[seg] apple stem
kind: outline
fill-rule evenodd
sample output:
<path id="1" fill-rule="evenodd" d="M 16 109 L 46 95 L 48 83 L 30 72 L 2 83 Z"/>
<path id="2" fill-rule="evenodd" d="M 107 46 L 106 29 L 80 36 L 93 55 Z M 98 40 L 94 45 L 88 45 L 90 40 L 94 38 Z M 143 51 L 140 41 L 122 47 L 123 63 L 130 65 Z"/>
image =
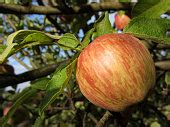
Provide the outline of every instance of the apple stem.
<path id="1" fill-rule="evenodd" d="M 103 116 L 96 125 L 96 127 L 103 127 L 105 123 L 109 118 L 110 117 L 113 115 L 108 111 L 107 110 Z"/>
<path id="2" fill-rule="evenodd" d="M 111 117 L 114 117 L 116 121 L 115 122 L 114 124 L 116 124 L 116 126 L 122 127 L 126 127 L 128 123 L 130 118 L 131 118 L 132 113 L 135 109 L 136 106 L 130 106 L 132 107 L 128 107 L 127 109 L 123 111 L 118 113 L 119 112 L 112 112 L 106 111 L 102 118 L 100 119 L 96 125 L 96 127 L 104 127 L 108 121 Z"/>

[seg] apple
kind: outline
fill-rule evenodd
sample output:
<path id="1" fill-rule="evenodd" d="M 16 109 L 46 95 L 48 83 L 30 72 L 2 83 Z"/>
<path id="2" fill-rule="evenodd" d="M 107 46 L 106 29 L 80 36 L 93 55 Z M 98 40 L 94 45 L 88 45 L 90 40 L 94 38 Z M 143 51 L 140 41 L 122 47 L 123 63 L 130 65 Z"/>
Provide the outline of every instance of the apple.
<path id="1" fill-rule="evenodd" d="M 130 18 L 123 12 L 122 11 L 118 12 L 115 16 L 115 24 L 116 28 L 120 30 L 124 29 L 125 25 L 126 27 L 127 25 L 130 21 Z"/>
<path id="2" fill-rule="evenodd" d="M 119 112 L 124 110 L 131 105 L 135 104 L 143 100 L 146 96 L 149 91 L 153 86 L 155 82 L 155 68 L 153 60 L 147 48 L 142 44 L 140 40 L 136 38 L 129 34 L 123 34 L 118 33 L 114 34 L 106 34 L 96 38 L 93 42 L 88 45 L 80 54 L 78 58 L 77 64 L 76 77 L 80 90 L 85 97 L 91 102 L 96 105 L 102 108 L 112 111 Z"/>
<path id="3" fill-rule="evenodd" d="M 12 102 L 8 102 L 7 104 L 3 109 L 3 116 L 7 115 L 7 114 L 9 111 L 12 105 Z M 12 125 L 13 121 L 11 118 L 8 120 L 8 124 Z"/>

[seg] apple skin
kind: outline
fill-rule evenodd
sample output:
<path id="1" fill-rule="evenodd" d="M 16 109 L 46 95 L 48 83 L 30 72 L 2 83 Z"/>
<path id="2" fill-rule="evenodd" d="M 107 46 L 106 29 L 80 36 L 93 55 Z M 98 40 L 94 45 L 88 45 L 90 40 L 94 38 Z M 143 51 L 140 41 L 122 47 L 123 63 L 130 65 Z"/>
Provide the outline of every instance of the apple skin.
<path id="1" fill-rule="evenodd" d="M 7 114 L 9 111 L 12 105 L 12 102 L 8 102 L 8 103 L 3 109 L 3 116 L 7 115 Z M 8 120 L 8 124 L 12 125 L 13 124 L 13 120 L 11 118 Z"/>
<path id="2" fill-rule="evenodd" d="M 149 91 L 155 83 L 155 68 L 153 60 L 149 52 L 145 46 L 140 42 L 140 40 L 128 34 L 107 34 L 101 36 L 97 38 L 83 50 L 80 54 L 78 58 L 77 64 L 76 77 L 80 90 L 85 97 L 91 102 L 97 106 L 112 111 L 119 112 L 125 110 L 129 106 L 139 102 L 143 100 Z"/>
<path id="3" fill-rule="evenodd" d="M 125 28 L 130 21 L 130 19 L 127 15 L 123 14 L 116 14 L 115 17 L 115 25 L 117 29 L 121 30 Z"/>

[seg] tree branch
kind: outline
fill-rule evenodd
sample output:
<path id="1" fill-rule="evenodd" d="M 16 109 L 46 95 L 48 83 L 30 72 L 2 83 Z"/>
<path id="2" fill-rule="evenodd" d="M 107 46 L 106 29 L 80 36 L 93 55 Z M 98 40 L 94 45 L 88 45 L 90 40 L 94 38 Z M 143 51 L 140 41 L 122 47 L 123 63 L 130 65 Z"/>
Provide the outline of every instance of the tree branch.
<path id="1" fill-rule="evenodd" d="M 60 63 L 48 65 L 45 67 L 41 68 L 26 72 L 23 73 L 18 75 L 6 75 L 0 74 L 0 88 L 4 88 L 4 87 L 16 85 L 20 83 L 22 83 L 28 81 L 32 81 L 39 78 L 46 76 L 54 72 L 55 70 L 62 62 L 60 62 Z M 66 62 L 65 60 L 64 62 Z"/>
<path id="2" fill-rule="evenodd" d="M 60 26 L 56 21 L 56 20 L 51 17 L 52 16 L 47 15 L 47 19 L 55 26 L 56 30 L 59 30 L 59 33 L 66 33 Z"/>
<path id="3" fill-rule="evenodd" d="M 33 69 L 30 67 L 17 57 L 15 53 L 12 57 L 14 60 L 15 58 L 15 62 L 16 61 L 20 64 L 25 68 L 28 70 L 29 70 Z"/>
<path id="4" fill-rule="evenodd" d="M 62 11 L 66 9 L 64 8 L 58 7 L 58 8 L 47 6 L 33 6 L 35 5 L 29 6 L 25 6 L 14 4 L 5 4 L 1 3 L 0 6 L 0 13 L 9 14 L 42 14 L 53 15 L 70 14 L 88 13 L 96 12 L 98 11 L 113 10 L 126 9 L 124 5 L 118 2 L 104 2 L 102 3 L 93 3 L 79 6 L 75 6 L 71 7 L 69 11 Z"/>
<path id="5" fill-rule="evenodd" d="M 160 69 L 162 70 L 166 70 L 166 71 L 170 70 L 170 60 L 167 60 L 163 61 L 159 61 L 155 62 L 155 66 Z"/>
<path id="6" fill-rule="evenodd" d="M 170 47 L 170 45 L 168 44 L 158 44 L 156 48 L 159 49 L 169 49 Z"/>
<path id="7" fill-rule="evenodd" d="M 61 34 L 62 33 L 66 33 L 65 32 L 60 26 L 54 18 L 53 20 L 53 17 L 49 15 L 47 15 L 46 18 L 55 26 L 56 30 L 59 30 Z M 40 6 L 44 6 L 44 4 L 42 0 L 39 0 L 37 1 Z"/>

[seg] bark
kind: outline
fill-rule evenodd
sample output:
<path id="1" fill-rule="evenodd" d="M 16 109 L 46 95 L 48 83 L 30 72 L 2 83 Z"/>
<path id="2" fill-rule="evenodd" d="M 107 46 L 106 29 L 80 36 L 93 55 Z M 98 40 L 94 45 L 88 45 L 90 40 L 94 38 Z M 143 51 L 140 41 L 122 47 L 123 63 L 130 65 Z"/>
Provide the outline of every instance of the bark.
<path id="1" fill-rule="evenodd" d="M 72 14 L 89 13 L 98 12 L 98 11 L 115 10 L 126 9 L 124 5 L 120 3 L 116 2 L 106 2 L 102 3 L 93 3 L 84 5 L 76 6 L 71 7 L 66 9 L 66 8 L 57 7 L 45 6 L 33 6 L 35 5 L 28 6 L 24 6 L 16 4 L 7 4 L 1 3 L 0 6 L 0 13 L 9 14 L 37 14 L 54 15 Z"/>

